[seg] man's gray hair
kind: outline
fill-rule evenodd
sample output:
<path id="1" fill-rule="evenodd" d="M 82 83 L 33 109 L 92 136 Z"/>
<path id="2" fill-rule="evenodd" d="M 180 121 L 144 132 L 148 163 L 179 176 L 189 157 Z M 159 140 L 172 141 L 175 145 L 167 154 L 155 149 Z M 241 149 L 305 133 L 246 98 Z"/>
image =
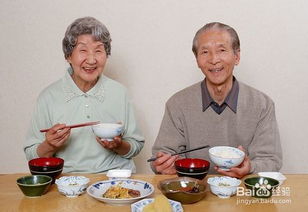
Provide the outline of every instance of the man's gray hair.
<path id="1" fill-rule="evenodd" d="M 240 41 L 237 32 L 231 27 L 225 24 L 218 22 L 212 22 L 205 25 L 197 31 L 197 32 L 194 37 L 193 41 L 192 50 L 195 55 L 196 56 L 197 56 L 198 40 L 199 35 L 204 32 L 209 30 L 214 29 L 222 30 L 226 31 L 230 34 L 232 43 L 232 48 L 234 52 L 235 53 L 239 51 L 240 51 Z"/>
<path id="2" fill-rule="evenodd" d="M 73 50 L 77 43 L 77 38 L 81 35 L 88 34 L 92 35 L 95 41 L 101 41 L 103 44 L 107 55 L 111 55 L 111 41 L 110 34 L 106 26 L 96 19 L 92 17 L 82 17 L 84 18 L 79 18 L 75 20 L 72 24 L 69 25 L 65 33 L 65 35 L 62 41 L 62 48 L 64 53 L 65 59 L 66 59 L 71 56 Z"/>

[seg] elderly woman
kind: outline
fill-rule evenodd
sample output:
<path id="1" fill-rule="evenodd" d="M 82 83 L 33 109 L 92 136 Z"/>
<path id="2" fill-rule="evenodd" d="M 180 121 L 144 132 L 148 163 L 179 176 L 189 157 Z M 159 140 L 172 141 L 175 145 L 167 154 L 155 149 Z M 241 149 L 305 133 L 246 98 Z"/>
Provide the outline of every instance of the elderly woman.
<path id="1" fill-rule="evenodd" d="M 111 50 L 111 40 L 110 35 L 106 27 L 99 21 L 91 17 L 78 18 L 68 27 L 63 40 L 63 51 L 66 59 L 70 65 L 70 67 L 63 78 L 55 82 L 42 91 L 38 98 L 24 147 L 25 154 L 28 160 L 39 157 L 51 157 L 55 156 L 65 159 L 64 172 L 79 172 L 96 173 L 105 172 L 111 169 L 120 168 L 130 169 L 135 172 L 135 166 L 132 158 L 140 152 L 144 144 L 144 140 L 137 126 L 132 106 L 128 100 L 126 89 L 119 83 L 103 75 L 104 67 Z M 67 125 L 77 123 L 96 121 L 109 123 L 121 121 L 125 127 L 122 136 L 117 136 L 111 141 L 102 140 L 95 137 L 90 127 L 86 127 L 70 129 Z M 45 134 L 40 132 L 40 129 L 52 127 Z"/>

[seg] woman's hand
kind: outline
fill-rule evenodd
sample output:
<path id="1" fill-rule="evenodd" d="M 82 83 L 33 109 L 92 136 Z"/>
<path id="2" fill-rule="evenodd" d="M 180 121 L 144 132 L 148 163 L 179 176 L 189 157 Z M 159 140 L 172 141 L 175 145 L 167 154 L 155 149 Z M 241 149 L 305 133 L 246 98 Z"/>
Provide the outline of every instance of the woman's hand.
<path id="1" fill-rule="evenodd" d="M 229 171 L 224 171 L 220 169 L 216 166 L 215 165 L 215 170 L 219 173 L 223 175 L 224 175 L 232 177 L 241 178 L 249 174 L 250 172 L 251 165 L 249 157 L 245 154 L 244 160 L 243 161 L 239 166 L 231 168 L 230 169 Z M 244 148 L 241 146 L 237 147 L 244 152 L 245 152 Z"/>
<path id="2" fill-rule="evenodd" d="M 66 125 L 64 124 L 56 124 L 49 130 L 45 133 L 45 141 L 38 146 L 37 153 L 40 157 L 51 157 L 59 148 L 63 146 L 69 137 L 70 135 L 70 128 L 66 127 Z"/>
<path id="3" fill-rule="evenodd" d="M 176 174 L 176 170 L 174 164 L 174 163 L 179 157 L 179 155 L 172 156 L 169 154 L 161 152 L 157 152 L 156 155 L 157 159 L 156 160 L 152 162 L 152 165 L 155 169 L 157 173 L 164 174 L 173 175 L 171 174 Z"/>
<path id="4" fill-rule="evenodd" d="M 96 137 L 97 142 L 103 146 L 105 148 L 111 150 L 115 149 L 122 145 L 122 138 L 121 136 L 118 136 L 114 137 L 112 141 L 105 140 L 98 137 Z"/>
<path id="5" fill-rule="evenodd" d="M 130 149 L 130 144 L 127 142 L 123 140 L 121 136 L 115 136 L 112 141 L 105 140 L 98 137 L 96 137 L 97 142 L 103 147 L 106 149 L 110 150 L 120 155 L 124 155 L 128 153 Z"/>

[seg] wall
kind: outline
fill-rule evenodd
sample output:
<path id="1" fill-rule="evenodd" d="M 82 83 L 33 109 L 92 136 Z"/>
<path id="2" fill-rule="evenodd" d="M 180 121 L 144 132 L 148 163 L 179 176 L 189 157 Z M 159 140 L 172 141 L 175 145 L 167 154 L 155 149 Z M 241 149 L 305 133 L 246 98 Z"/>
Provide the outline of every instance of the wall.
<path id="1" fill-rule="evenodd" d="M 85 1 L 69 0 L 65 1 L 57 0 L 50 1 L 34 0 L 25 1 L 19 0 L 1 0 L 0 5 L 0 81 L 0 107 L 1 111 L 0 126 L 0 139 L 1 145 L 0 156 L 1 166 L 0 173 L 11 173 L 28 171 L 22 147 L 25 135 L 36 99 L 40 91 L 47 85 L 63 76 L 67 64 L 62 54 L 61 42 L 66 28 L 74 19 L 85 16 L 93 16 L 105 23 L 112 35 L 112 56 L 109 58 L 105 73 L 123 84 L 128 88 L 135 107 L 137 117 L 146 138 L 146 144 L 140 155 L 136 159 L 139 173 L 152 173 L 145 160 L 150 157 L 151 147 L 156 137 L 163 114 L 165 101 L 176 91 L 201 80 L 203 76 L 197 66 L 191 50 L 191 41 L 196 31 L 207 22 L 218 21 L 231 25 L 238 31 L 241 41 L 241 62 L 234 72 L 237 78 L 268 94 L 276 102 L 276 112 L 279 125 L 284 156 L 283 173 L 308 173 L 308 163 L 306 133 L 308 129 L 308 88 L 306 80 L 308 76 L 308 36 L 307 13 L 308 4 L 305 0 L 290 1 L 284 0 L 260 1 L 234 0 L 198 0 L 186 1 L 172 0 L 140 1 L 136 0 L 124 1 L 91 0 Z"/>

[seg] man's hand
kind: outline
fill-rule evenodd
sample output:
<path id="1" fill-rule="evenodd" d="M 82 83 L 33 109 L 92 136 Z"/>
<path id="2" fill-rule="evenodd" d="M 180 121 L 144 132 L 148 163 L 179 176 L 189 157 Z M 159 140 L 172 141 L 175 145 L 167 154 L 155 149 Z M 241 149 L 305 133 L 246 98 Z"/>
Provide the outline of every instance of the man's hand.
<path id="1" fill-rule="evenodd" d="M 231 168 L 229 171 L 225 171 L 220 169 L 216 166 L 215 165 L 215 170 L 219 173 L 223 175 L 229 176 L 232 177 L 241 178 L 249 174 L 251 166 L 251 163 L 249 157 L 245 154 L 244 160 L 243 161 L 239 166 Z M 245 152 L 244 148 L 241 146 L 238 147 L 238 148 L 243 151 Z"/>
<path id="2" fill-rule="evenodd" d="M 157 158 L 156 160 L 152 162 L 153 167 L 155 168 L 157 172 L 161 174 L 165 174 L 169 175 L 176 174 L 176 169 L 175 171 L 174 163 L 179 157 L 178 155 L 174 156 L 172 156 L 169 154 L 161 152 L 157 152 L 156 156 Z"/>

